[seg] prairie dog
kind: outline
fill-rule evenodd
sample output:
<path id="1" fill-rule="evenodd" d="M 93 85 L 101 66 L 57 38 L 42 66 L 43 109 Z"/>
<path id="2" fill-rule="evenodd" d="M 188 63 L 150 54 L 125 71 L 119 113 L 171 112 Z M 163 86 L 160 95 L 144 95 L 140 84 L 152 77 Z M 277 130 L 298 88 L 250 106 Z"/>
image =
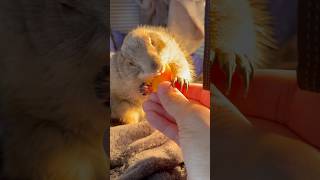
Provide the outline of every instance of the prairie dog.
<path id="1" fill-rule="evenodd" d="M 146 97 L 144 95 L 144 87 L 146 79 L 161 73 L 164 69 L 164 65 L 169 65 L 171 69 L 173 69 L 175 79 L 186 84 L 192 81 L 193 77 L 193 66 L 189 57 L 179 45 L 174 38 L 164 27 L 141 26 L 131 31 L 125 38 L 121 50 L 112 55 L 110 65 L 110 73 L 111 117 L 118 119 L 124 123 L 133 123 L 141 121 L 144 117 L 144 113 L 142 109 L 142 104 Z"/>

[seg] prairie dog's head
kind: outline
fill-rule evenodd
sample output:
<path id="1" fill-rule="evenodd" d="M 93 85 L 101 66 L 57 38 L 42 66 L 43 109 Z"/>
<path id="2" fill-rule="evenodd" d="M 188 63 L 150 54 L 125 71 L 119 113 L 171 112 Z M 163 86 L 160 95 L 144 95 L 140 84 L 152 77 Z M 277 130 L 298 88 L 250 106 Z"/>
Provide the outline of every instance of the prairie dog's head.
<path id="1" fill-rule="evenodd" d="M 125 71 L 130 72 L 130 76 L 143 80 L 151 76 L 157 75 L 163 71 L 164 62 L 161 58 L 160 54 L 165 46 L 165 44 L 160 35 L 154 32 L 150 32 L 141 30 L 140 28 L 129 33 L 126 37 L 121 48 L 121 55 L 123 58 L 123 68 L 125 68 Z"/>
<path id="2" fill-rule="evenodd" d="M 126 94 L 132 98 L 139 96 L 144 92 L 144 87 L 148 79 L 156 76 L 165 71 L 165 68 L 174 64 L 174 71 L 173 76 L 183 75 L 185 79 L 191 79 L 192 70 L 189 57 L 176 41 L 174 37 L 166 28 L 150 26 L 142 26 L 131 31 L 125 38 L 120 51 L 116 52 L 112 58 L 110 65 L 112 73 L 110 73 L 111 81 L 111 91 L 116 92 L 121 95 Z M 125 85 L 131 88 L 122 88 Z"/>

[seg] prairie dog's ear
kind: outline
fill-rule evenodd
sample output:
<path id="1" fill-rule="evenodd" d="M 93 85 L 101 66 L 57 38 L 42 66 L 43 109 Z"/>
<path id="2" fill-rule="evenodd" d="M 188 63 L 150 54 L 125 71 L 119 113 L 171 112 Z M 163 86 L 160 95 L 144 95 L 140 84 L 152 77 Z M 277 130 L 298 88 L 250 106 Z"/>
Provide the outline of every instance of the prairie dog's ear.
<path id="1" fill-rule="evenodd" d="M 162 40 L 158 34 L 154 33 L 150 33 L 149 36 L 150 44 L 154 47 L 155 47 L 158 53 L 160 53 L 165 46 L 165 44 L 163 40 Z"/>
<path id="2" fill-rule="evenodd" d="M 135 37 L 130 33 L 125 37 L 125 38 L 122 45 L 121 46 L 121 51 L 126 54 L 134 54 L 137 50 L 138 49 L 144 48 L 143 44 L 145 43 L 140 39 Z"/>

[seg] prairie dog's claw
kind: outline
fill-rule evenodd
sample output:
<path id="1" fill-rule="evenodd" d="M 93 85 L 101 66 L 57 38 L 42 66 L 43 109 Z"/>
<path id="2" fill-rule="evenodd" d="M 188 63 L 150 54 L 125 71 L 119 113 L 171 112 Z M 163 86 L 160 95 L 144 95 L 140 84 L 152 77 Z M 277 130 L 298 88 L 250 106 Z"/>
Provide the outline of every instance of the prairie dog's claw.
<path id="1" fill-rule="evenodd" d="M 180 91 L 184 90 L 183 89 L 184 83 L 184 79 L 180 78 L 178 78 L 178 79 L 180 86 Z"/>
<path id="2" fill-rule="evenodd" d="M 186 88 L 186 92 L 188 92 L 189 86 L 189 82 L 190 81 L 186 80 L 185 81 L 186 86 L 185 84 Z"/>
<path id="3" fill-rule="evenodd" d="M 230 53 L 226 53 L 220 52 L 222 53 L 218 53 L 219 64 L 220 64 L 221 69 L 223 69 L 226 74 L 227 82 L 227 88 L 226 93 L 229 93 L 230 89 L 231 89 L 232 79 L 234 73 L 237 66 L 236 62 L 236 58 L 235 54 Z"/>
<path id="4" fill-rule="evenodd" d="M 182 91 L 185 86 L 186 91 L 187 93 L 189 86 L 189 81 L 187 79 L 179 77 L 176 77 L 172 82 L 172 86 L 175 87 L 176 87 L 176 83 L 178 83 L 180 86 L 180 91 Z"/>
<path id="5" fill-rule="evenodd" d="M 240 55 L 235 53 L 225 52 L 218 51 L 217 53 L 216 51 L 216 56 L 221 69 L 225 72 L 227 80 L 227 89 L 225 93 L 229 94 L 231 89 L 232 83 L 232 79 L 234 72 L 235 74 L 236 69 L 238 69 L 244 82 L 245 94 L 247 94 L 249 89 L 251 79 L 253 78 L 254 68 L 253 64 L 251 59 L 245 55 Z"/>
<path id="6" fill-rule="evenodd" d="M 249 89 L 250 83 L 251 79 L 252 80 L 254 72 L 254 68 L 249 58 L 246 56 L 239 55 L 238 57 L 237 55 L 237 65 L 239 68 L 240 73 L 243 79 L 245 88 L 245 94 L 247 94 Z"/>
<path id="7" fill-rule="evenodd" d="M 177 81 L 178 80 L 176 76 L 172 81 L 171 83 L 172 87 L 175 87 L 175 84 Z"/>

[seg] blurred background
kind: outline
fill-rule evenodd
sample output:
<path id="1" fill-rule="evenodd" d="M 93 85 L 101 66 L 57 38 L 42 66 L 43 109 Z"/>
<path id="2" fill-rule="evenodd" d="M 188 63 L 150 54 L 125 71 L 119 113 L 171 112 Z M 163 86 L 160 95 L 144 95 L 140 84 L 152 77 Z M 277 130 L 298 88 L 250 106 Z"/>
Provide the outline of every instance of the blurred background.
<path id="1" fill-rule="evenodd" d="M 168 11 L 170 0 L 110 0 L 110 17 L 111 29 L 113 32 L 113 38 L 116 48 L 122 43 L 122 39 L 125 34 L 133 28 L 140 24 L 149 24 L 167 26 L 167 21 Z M 270 68 L 277 69 L 295 69 L 297 64 L 297 12 L 298 0 L 268 0 L 270 13 L 273 17 L 274 29 L 274 34 L 277 41 L 279 49 L 277 52 L 275 62 Z M 202 45 L 195 53 L 193 57 L 196 65 L 198 75 L 202 70 L 202 63 L 204 46 Z M 111 50 L 115 50 L 112 47 Z"/>

